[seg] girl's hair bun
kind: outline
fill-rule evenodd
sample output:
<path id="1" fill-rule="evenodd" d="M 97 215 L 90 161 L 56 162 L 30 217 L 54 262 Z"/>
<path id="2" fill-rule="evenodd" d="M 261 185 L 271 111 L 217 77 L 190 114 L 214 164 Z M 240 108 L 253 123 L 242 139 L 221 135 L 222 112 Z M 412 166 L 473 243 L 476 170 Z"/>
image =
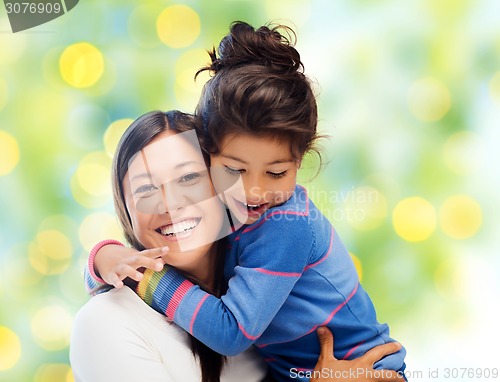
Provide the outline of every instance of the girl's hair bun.
<path id="1" fill-rule="evenodd" d="M 265 66 L 279 74 L 290 73 L 303 70 L 303 65 L 298 52 L 293 46 L 296 39 L 296 35 L 292 29 L 283 25 L 278 25 L 273 27 L 263 26 L 255 30 L 250 24 L 240 21 L 236 21 L 231 24 L 230 33 L 221 40 L 218 49 L 218 58 L 215 48 L 209 53 L 213 62 L 207 67 L 201 70 L 209 70 L 216 73 L 221 70 L 248 65 L 258 65 Z M 281 29 L 284 33 L 279 33 Z"/>

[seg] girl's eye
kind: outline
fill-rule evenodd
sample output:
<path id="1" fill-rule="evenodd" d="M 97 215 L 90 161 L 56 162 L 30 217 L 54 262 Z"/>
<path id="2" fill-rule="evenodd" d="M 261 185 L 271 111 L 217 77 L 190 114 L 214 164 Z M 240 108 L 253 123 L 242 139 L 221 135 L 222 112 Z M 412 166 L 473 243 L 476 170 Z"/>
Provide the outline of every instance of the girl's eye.
<path id="1" fill-rule="evenodd" d="M 268 173 L 270 176 L 276 179 L 282 178 L 283 177 L 287 174 L 287 170 L 284 171 L 279 173 L 269 172 Z"/>
<path id="2" fill-rule="evenodd" d="M 201 175 L 201 174 L 197 172 L 194 172 L 186 174 L 185 175 L 179 178 L 179 183 L 189 183 L 187 184 L 193 183 L 202 176 Z"/>
<path id="3" fill-rule="evenodd" d="M 238 175 L 245 171 L 244 170 L 238 169 L 234 169 L 227 166 L 224 166 L 226 172 L 232 175 Z"/>
<path id="4" fill-rule="evenodd" d="M 150 193 L 155 191 L 159 189 L 155 186 L 151 184 L 145 184 L 147 185 L 143 185 L 137 188 L 134 193 L 137 194 L 141 194 Z"/>

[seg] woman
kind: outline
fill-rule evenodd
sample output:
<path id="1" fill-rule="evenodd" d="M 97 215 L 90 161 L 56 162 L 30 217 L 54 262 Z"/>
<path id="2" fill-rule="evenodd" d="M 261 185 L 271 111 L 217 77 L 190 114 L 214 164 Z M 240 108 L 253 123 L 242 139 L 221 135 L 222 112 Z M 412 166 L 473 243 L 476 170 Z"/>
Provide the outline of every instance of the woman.
<path id="1" fill-rule="evenodd" d="M 150 251 L 151 258 L 139 265 L 153 268 L 157 265 L 154 258 L 161 255 L 162 261 L 175 267 L 204 289 L 217 296 L 222 295 L 227 287 L 223 282 L 222 272 L 224 237 L 230 226 L 226 211 L 215 194 L 206 168 L 205 159 L 197 141 L 192 117 L 177 111 L 166 112 L 152 112 L 140 117 L 129 127 L 120 141 L 113 163 L 113 191 L 115 207 L 126 238 L 132 248 L 122 248 L 131 252 L 131 270 L 137 268 L 137 252 L 145 249 L 169 247 L 168 251 Z M 70 357 L 76 381 L 219 381 L 245 381 L 260 381 L 266 376 L 265 366 L 251 350 L 236 357 L 228 357 L 226 363 L 221 355 L 214 352 L 146 305 L 129 287 L 115 289 L 92 298 L 78 313 L 75 319 L 70 351 Z M 336 359 L 325 350 L 318 367 L 337 367 Z M 374 361 L 395 350 L 385 345 L 374 349 L 370 356 Z M 372 359 L 362 357 L 356 360 L 356 367 L 373 365 Z M 333 349 L 332 340 L 327 338 L 326 349 Z M 345 369 L 349 362 L 343 361 L 340 366 Z"/>
<path id="2" fill-rule="evenodd" d="M 217 256 L 222 240 L 217 241 L 227 227 L 225 211 L 213 190 L 203 155 L 197 142 L 192 116 L 176 111 L 149 113 L 136 120 L 125 133 L 120 142 L 113 163 L 113 190 L 115 206 L 126 238 L 135 250 L 169 246 L 169 251 L 163 254 L 163 259 L 185 273 L 193 281 L 212 293 L 219 295 L 224 288 L 220 283 L 224 278 L 216 276 L 221 272 L 222 258 Z M 188 335 L 143 303 L 130 288 L 119 288 L 92 298 L 77 314 L 71 342 L 70 358 L 76 380 L 87 381 L 191 381 L 212 380 L 221 373 L 223 361 L 222 357 Z M 230 360 L 222 373 L 222 381 L 233 381 L 236 376 L 243 381 L 257 381 L 263 378 L 265 369 L 257 357 L 250 352 Z M 156 189 L 153 183 L 160 184 L 162 190 Z"/>

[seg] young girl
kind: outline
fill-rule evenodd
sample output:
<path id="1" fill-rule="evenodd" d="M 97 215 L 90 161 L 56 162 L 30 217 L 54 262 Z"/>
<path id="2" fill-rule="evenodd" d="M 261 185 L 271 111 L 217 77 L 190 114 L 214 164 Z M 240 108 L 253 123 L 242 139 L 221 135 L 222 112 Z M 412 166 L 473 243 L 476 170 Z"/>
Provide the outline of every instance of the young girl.
<path id="1" fill-rule="evenodd" d="M 218 54 L 211 52 L 212 64 L 203 70 L 211 70 L 216 74 L 207 82 L 196 113 L 204 129 L 213 169 L 222 168 L 228 178 L 218 176 L 212 179 L 216 190 L 231 181 L 231 177 L 242 177 L 246 197 L 226 195 L 225 203 L 233 212 L 248 215 L 245 225 L 229 236 L 229 247 L 226 254 L 225 277 L 230 284 L 226 294 L 219 298 L 205 292 L 168 266 L 160 272 L 146 270 L 143 278 L 130 271 L 119 274 L 113 271 L 117 262 L 108 262 L 99 245 L 93 252 L 98 254 L 97 270 L 108 276 L 108 280 L 130 276 L 140 280 L 137 293 L 155 309 L 163 313 L 209 347 L 222 354 L 235 356 L 254 344 L 277 379 L 310 380 L 307 371 L 314 369 L 320 350 L 316 329 L 321 326 L 330 327 L 335 339 L 335 356 L 339 359 L 350 359 L 358 357 L 377 345 L 392 342 L 387 324 L 378 324 L 372 302 L 360 284 L 351 258 L 330 223 L 313 204 L 303 187 L 296 185 L 296 174 L 303 156 L 309 151 L 315 150 L 317 115 L 316 101 L 310 84 L 303 72 L 299 54 L 277 28 L 262 27 L 256 30 L 246 23 L 238 22 L 232 25 L 230 33 L 220 42 Z M 374 368 L 379 369 L 384 378 L 394 378 L 405 370 L 405 349 L 400 350 L 375 363 Z"/>

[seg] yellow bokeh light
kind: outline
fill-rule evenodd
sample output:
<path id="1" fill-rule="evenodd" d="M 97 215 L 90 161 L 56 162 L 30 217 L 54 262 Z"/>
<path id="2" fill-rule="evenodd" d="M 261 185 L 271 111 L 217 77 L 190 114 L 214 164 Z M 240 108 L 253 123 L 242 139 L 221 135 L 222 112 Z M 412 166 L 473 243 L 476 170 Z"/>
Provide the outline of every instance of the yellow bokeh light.
<path id="1" fill-rule="evenodd" d="M 62 381 L 67 382 L 73 382 L 75 381 L 73 373 L 71 368 L 67 371 L 66 378 Z"/>
<path id="2" fill-rule="evenodd" d="M 104 142 L 105 151 L 109 157 L 113 157 L 114 154 L 119 141 L 124 132 L 130 125 L 134 121 L 131 119 L 120 119 L 110 124 L 105 133 L 103 138 Z"/>
<path id="3" fill-rule="evenodd" d="M 0 176 L 7 175 L 15 168 L 19 161 L 20 155 L 19 151 L 19 147 L 17 141 L 13 136 L 8 133 L 4 131 L 0 130 Z"/>
<path id="4" fill-rule="evenodd" d="M 191 8 L 185 5 L 172 5 L 163 10 L 163 11 L 159 16 L 156 24 L 158 36 L 163 43 L 172 48 L 182 48 L 191 45 L 199 36 L 201 28 L 200 19 L 197 13 Z"/>
<path id="5" fill-rule="evenodd" d="M 175 73 L 176 77 L 174 89 L 175 93 L 177 99 L 184 109 L 189 110 L 194 110 L 202 91 L 203 86 L 210 77 L 209 72 L 205 71 L 199 74 L 195 81 L 194 76 L 197 71 L 208 64 L 210 59 L 205 49 L 193 49 L 180 56 L 175 65 Z"/>
<path id="6" fill-rule="evenodd" d="M 95 196 L 98 197 L 111 195 L 111 158 L 103 152 L 92 152 L 94 153 L 87 154 L 80 162 L 75 174 L 76 179 L 82 189 L 91 196 Z"/>
<path id="7" fill-rule="evenodd" d="M 40 366 L 36 372 L 34 379 L 34 382 L 52 382 L 56 381 L 67 382 L 69 381 L 68 376 L 71 372 L 71 367 L 67 364 L 59 363 L 61 364 L 44 364 Z"/>
<path id="8" fill-rule="evenodd" d="M 441 229 L 449 236 L 456 239 L 465 239 L 475 235 L 482 225 L 482 209 L 478 202 L 469 196 L 465 195 L 457 195 L 449 198 L 444 202 L 439 211 L 439 220 Z"/>
<path id="9" fill-rule="evenodd" d="M 73 319 L 70 313 L 63 307 L 59 305 L 50 305 L 42 308 L 33 315 L 31 322 L 31 329 L 34 337 L 38 344 L 45 349 L 51 351 L 55 351 L 64 349 L 68 347 L 69 343 Z"/>
<path id="10" fill-rule="evenodd" d="M 359 281 L 362 281 L 363 272 L 362 268 L 362 264 L 359 258 L 355 255 L 351 253 L 350 254 L 352 259 L 359 277 Z"/>
<path id="11" fill-rule="evenodd" d="M 29 245 L 28 251 L 29 261 L 34 269 L 41 274 L 46 275 L 50 275 L 59 274 L 63 272 L 67 269 L 71 262 L 73 250 L 71 242 L 64 234 L 56 230 L 48 230 L 38 233 L 35 241 Z"/>
<path id="12" fill-rule="evenodd" d="M 82 222 L 79 229 L 79 235 L 80 241 L 84 249 L 88 252 L 92 249 L 92 247 L 100 241 L 106 239 L 111 239 L 116 238 L 120 239 L 123 235 L 117 217 L 113 214 L 99 212 L 88 215 Z"/>
<path id="13" fill-rule="evenodd" d="M 443 118 L 449 110 L 451 106 L 451 99 L 450 94 L 446 86 L 439 80 L 432 78 L 422 78 L 414 82 L 409 91 L 408 98 L 410 111 L 418 119 L 425 122 L 430 122 L 439 120 Z"/>
<path id="14" fill-rule="evenodd" d="M 491 97 L 495 102 L 500 104 L 500 71 L 497 71 L 491 80 L 489 85 L 490 93 Z"/>
<path id="15" fill-rule="evenodd" d="M 450 170 L 459 175 L 468 175 L 479 170 L 484 160 L 482 143 L 476 133 L 465 131 L 453 134 L 449 137 L 444 144 L 442 153 L 444 162 Z"/>
<path id="16" fill-rule="evenodd" d="M 434 207 L 426 200 L 420 197 L 410 197 L 399 202 L 394 209 L 393 214 L 393 225 L 396 232 L 402 239 L 412 242 L 416 242 L 425 240 L 434 232 L 436 225 L 436 213 Z"/>
<path id="17" fill-rule="evenodd" d="M 0 326 L 0 371 L 10 370 L 19 360 L 21 356 L 21 344 L 19 339 L 17 335 L 9 328 L 4 326 Z"/>
<path id="18" fill-rule="evenodd" d="M 102 53 L 94 46 L 85 42 L 81 42 L 69 46 L 64 50 L 60 58 L 59 63 L 60 71 L 63 79 L 70 85 L 77 88 L 85 88 L 94 85 L 101 77 L 104 71 L 104 59 Z"/>
<path id="19" fill-rule="evenodd" d="M 353 227 L 362 231 L 366 231 L 374 229 L 380 226 L 387 215 L 387 203 L 384 195 L 373 187 L 359 187 L 349 192 L 344 201 L 344 207 L 348 223 Z"/>

